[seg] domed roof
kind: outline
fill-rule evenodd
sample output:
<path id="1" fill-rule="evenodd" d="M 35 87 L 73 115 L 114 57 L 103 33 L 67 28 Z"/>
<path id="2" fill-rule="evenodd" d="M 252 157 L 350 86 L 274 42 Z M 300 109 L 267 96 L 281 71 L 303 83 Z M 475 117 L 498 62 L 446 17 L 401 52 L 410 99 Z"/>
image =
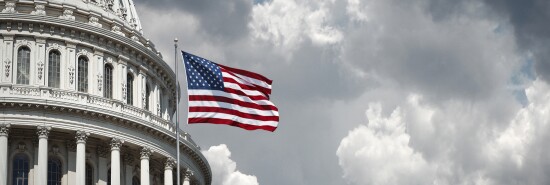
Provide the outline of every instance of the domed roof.
<path id="1" fill-rule="evenodd" d="M 47 2 L 52 2 L 58 4 L 62 4 L 65 6 L 72 6 L 77 9 L 83 10 L 87 10 L 92 11 L 104 17 L 108 17 L 112 19 L 119 19 L 130 25 L 133 29 L 142 33 L 142 28 L 133 0 L 47 0 Z"/>

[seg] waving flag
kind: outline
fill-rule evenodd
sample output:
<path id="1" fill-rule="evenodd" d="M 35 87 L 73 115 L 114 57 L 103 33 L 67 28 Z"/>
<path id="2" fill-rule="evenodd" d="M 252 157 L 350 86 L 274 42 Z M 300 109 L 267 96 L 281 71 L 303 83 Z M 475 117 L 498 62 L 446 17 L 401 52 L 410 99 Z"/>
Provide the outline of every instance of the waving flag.
<path id="1" fill-rule="evenodd" d="M 278 109 L 269 99 L 271 92 L 271 87 L 272 81 L 259 74 L 239 69 L 224 66 L 194 55 L 182 51 L 184 65 L 186 69 L 189 102 L 188 124 L 200 123 L 223 124 L 239 127 L 248 130 L 252 130 L 261 129 L 273 132 L 277 127 L 279 119 Z"/>

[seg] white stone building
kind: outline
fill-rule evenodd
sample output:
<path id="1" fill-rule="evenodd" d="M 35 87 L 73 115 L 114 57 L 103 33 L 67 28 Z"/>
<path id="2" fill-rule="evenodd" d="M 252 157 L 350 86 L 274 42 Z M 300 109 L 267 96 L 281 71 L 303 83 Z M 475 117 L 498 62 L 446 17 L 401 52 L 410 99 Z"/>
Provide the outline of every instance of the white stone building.
<path id="1" fill-rule="evenodd" d="M 142 35 L 140 23 L 132 0 L 0 0 L 0 185 L 157 185 L 175 185 L 176 129 L 171 122 L 175 112 L 176 80 L 174 72 L 163 60 L 161 54 L 155 50 L 154 45 Z M 187 133 L 181 131 L 181 184 L 206 185 L 211 184 L 211 171 L 208 163 Z"/>

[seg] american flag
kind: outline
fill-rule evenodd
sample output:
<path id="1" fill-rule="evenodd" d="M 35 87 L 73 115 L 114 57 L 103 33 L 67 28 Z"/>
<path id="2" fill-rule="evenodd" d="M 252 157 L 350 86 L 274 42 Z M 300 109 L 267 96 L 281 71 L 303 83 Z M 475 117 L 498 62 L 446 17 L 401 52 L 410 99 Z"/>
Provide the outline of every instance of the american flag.
<path id="1" fill-rule="evenodd" d="M 277 127 L 279 119 L 278 109 L 269 99 L 271 92 L 271 88 L 272 80 L 268 79 L 260 74 L 221 65 L 200 57 L 182 51 L 183 59 L 187 78 L 189 107 L 188 116 L 188 124 L 200 123 L 225 124 L 242 128 L 248 130 L 252 130 L 261 129 L 273 132 Z"/>

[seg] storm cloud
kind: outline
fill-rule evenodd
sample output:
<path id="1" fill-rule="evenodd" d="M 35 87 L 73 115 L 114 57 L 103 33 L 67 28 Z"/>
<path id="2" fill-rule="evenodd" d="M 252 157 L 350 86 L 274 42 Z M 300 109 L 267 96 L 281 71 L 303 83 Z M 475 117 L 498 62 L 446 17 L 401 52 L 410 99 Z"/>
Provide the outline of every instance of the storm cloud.
<path id="1" fill-rule="evenodd" d="M 216 125 L 183 125 L 205 152 L 213 162 L 215 184 L 434 184 L 549 184 L 549 154 L 545 142 L 550 136 L 548 130 L 550 97 L 547 82 L 550 77 L 548 47 L 549 35 L 547 23 L 550 5 L 545 1 L 421 0 L 409 1 L 387 0 L 329 0 L 307 1 L 283 0 L 257 1 L 245 0 L 209 1 L 166 0 L 154 1 L 136 1 L 146 37 L 152 40 L 170 65 L 174 66 L 172 38 L 179 37 L 179 48 L 220 63 L 261 73 L 274 80 L 272 100 L 279 108 L 281 116 L 279 127 L 274 133 L 244 130 Z M 182 101 L 179 106 L 186 107 L 186 102 Z"/>

